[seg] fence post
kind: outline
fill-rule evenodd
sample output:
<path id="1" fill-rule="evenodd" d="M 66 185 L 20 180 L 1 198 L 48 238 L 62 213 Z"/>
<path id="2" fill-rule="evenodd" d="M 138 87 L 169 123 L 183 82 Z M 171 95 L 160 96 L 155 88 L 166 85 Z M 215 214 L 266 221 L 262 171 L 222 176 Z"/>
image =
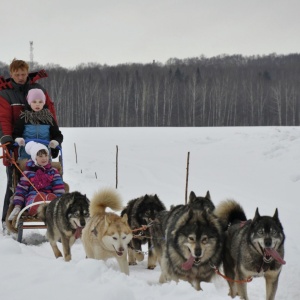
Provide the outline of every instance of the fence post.
<path id="1" fill-rule="evenodd" d="M 74 143 L 75 153 L 76 161 L 76 165 L 77 163 L 77 156 L 76 143 Z"/>
<path id="2" fill-rule="evenodd" d="M 118 186 L 118 145 L 116 145 L 116 190 Z"/>
<path id="3" fill-rule="evenodd" d="M 189 169 L 189 164 L 190 152 L 188 152 L 187 159 L 187 164 L 186 171 L 187 169 L 186 174 L 186 180 L 185 195 L 185 204 L 187 204 L 187 200 L 188 186 Z"/>

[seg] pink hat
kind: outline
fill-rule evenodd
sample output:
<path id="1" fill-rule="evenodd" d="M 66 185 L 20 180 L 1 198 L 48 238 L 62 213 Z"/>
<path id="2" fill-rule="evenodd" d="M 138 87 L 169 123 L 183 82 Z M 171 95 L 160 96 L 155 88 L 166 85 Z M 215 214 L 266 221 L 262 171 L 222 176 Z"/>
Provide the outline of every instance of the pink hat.
<path id="1" fill-rule="evenodd" d="M 36 89 L 30 89 L 27 96 L 27 99 L 29 106 L 33 100 L 42 100 L 44 104 L 46 101 L 46 97 L 43 91 L 40 89 L 34 88 Z"/>

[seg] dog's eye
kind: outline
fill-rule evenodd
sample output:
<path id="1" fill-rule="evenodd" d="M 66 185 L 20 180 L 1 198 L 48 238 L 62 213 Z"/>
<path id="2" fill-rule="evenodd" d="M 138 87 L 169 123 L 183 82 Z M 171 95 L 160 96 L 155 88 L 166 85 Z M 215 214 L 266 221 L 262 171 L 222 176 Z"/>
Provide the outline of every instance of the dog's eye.
<path id="1" fill-rule="evenodd" d="M 126 237 L 125 235 L 122 239 L 124 239 L 122 240 L 126 239 Z"/>
<path id="2" fill-rule="evenodd" d="M 263 229 L 260 229 L 256 232 L 260 235 L 264 234 L 263 233 Z"/>
<path id="3" fill-rule="evenodd" d="M 80 216 L 79 215 L 78 211 L 77 213 L 76 211 L 73 215 L 76 217 Z"/>
<path id="4" fill-rule="evenodd" d="M 84 215 L 84 217 L 89 217 L 89 213 L 87 212 L 85 212 Z"/>
<path id="5" fill-rule="evenodd" d="M 189 236 L 188 239 L 190 242 L 194 242 L 194 240 L 195 240 L 193 236 Z"/>
<path id="6" fill-rule="evenodd" d="M 115 240 L 117 240 L 117 238 L 115 237 L 112 238 Z"/>
<path id="7" fill-rule="evenodd" d="M 208 242 L 208 237 L 206 236 L 204 236 L 201 241 L 202 244 L 207 244 Z"/>
<path id="8" fill-rule="evenodd" d="M 278 232 L 274 229 L 271 229 L 271 233 L 272 235 L 276 235 L 277 233 Z"/>

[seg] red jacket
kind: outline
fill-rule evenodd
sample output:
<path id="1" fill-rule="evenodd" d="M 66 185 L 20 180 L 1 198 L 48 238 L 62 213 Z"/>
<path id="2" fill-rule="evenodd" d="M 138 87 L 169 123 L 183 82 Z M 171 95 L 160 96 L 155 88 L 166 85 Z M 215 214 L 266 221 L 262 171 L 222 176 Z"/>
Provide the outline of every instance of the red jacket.
<path id="1" fill-rule="evenodd" d="M 26 97 L 29 89 L 35 88 L 39 88 L 43 90 L 46 96 L 46 105 L 53 115 L 57 123 L 56 114 L 53 101 L 50 98 L 47 92 L 40 84 L 36 83 L 39 79 L 48 77 L 48 76 L 44 69 L 40 71 L 29 74 L 27 82 L 25 85 L 20 85 L 15 83 L 11 78 L 7 79 L 0 77 L 0 139 L 5 136 L 12 136 L 13 129 L 16 121 L 19 117 L 21 112 L 24 108 L 27 103 Z"/>

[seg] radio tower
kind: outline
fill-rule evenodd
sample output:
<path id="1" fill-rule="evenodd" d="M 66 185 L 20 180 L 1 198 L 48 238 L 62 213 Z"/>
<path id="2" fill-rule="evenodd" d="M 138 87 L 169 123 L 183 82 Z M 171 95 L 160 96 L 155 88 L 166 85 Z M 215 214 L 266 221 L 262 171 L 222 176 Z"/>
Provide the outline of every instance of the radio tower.
<path id="1" fill-rule="evenodd" d="M 33 67 L 33 41 L 30 41 L 30 69 L 34 68 Z"/>

